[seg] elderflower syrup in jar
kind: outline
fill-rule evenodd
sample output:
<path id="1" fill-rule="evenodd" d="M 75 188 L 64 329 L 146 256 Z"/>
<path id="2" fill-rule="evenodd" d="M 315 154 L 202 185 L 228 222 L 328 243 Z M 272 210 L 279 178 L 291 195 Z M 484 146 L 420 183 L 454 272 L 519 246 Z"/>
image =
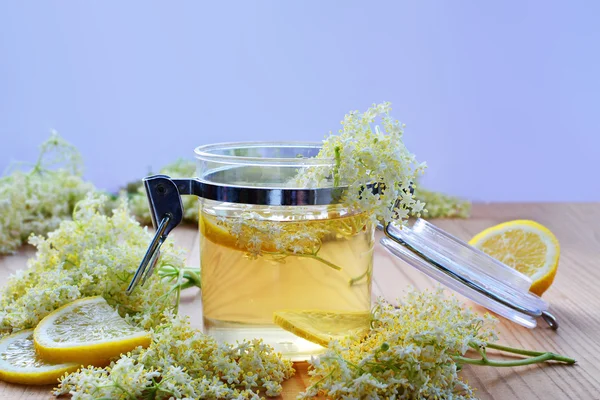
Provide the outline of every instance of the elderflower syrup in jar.
<path id="1" fill-rule="evenodd" d="M 353 212 L 340 203 L 344 187 L 334 187 L 333 180 L 314 188 L 301 187 L 302 175 L 322 168 L 331 171 L 333 160 L 314 158 L 320 150 L 320 144 L 302 143 L 235 143 L 204 146 L 195 149 L 199 162 L 198 175 L 203 187 L 199 217 L 203 320 L 205 332 L 222 342 L 233 343 L 238 340 L 260 338 L 293 360 L 301 360 L 322 351 L 321 347 L 280 328 L 273 323 L 273 313 L 286 310 L 304 311 L 308 310 L 358 312 L 369 311 L 371 306 L 372 255 L 374 242 L 374 226 L 369 213 Z"/>

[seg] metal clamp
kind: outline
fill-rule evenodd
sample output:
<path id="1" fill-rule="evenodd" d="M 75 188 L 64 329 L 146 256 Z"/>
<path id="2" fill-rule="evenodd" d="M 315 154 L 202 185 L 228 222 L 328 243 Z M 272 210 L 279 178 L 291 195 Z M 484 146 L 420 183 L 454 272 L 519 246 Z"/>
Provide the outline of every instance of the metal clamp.
<path id="1" fill-rule="evenodd" d="M 160 248 L 166 239 L 168 235 L 176 226 L 180 224 L 183 218 L 183 207 L 178 187 L 167 175 L 157 175 L 143 180 L 144 185 L 148 199 L 153 226 L 156 228 L 156 232 L 144 257 L 134 275 L 127 289 L 127 294 L 131 294 L 138 284 L 144 285 L 146 281 L 152 274 L 160 256 Z"/>

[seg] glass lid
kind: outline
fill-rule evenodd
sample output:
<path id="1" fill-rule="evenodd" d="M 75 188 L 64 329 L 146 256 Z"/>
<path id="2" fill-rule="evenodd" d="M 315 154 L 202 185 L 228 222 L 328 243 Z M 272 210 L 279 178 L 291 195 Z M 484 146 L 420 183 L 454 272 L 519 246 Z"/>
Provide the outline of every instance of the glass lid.
<path id="1" fill-rule="evenodd" d="M 548 303 L 539 297 L 529 292 L 531 280 L 526 276 L 424 220 L 419 218 L 410 226 L 406 226 L 401 229 L 390 223 L 383 229 L 387 237 L 381 239 L 381 244 L 394 255 L 451 289 L 490 310 L 512 321 L 529 328 L 534 328 L 537 324 L 537 318 L 541 317 L 555 330 L 558 326 L 556 319 L 548 311 Z"/>

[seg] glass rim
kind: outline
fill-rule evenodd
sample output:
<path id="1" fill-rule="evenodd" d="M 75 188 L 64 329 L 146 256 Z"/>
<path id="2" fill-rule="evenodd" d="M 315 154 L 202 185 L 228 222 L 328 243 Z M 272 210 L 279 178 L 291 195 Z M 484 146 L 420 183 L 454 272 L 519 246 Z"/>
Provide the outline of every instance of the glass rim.
<path id="1" fill-rule="evenodd" d="M 216 151 L 256 148 L 290 148 L 313 149 L 321 150 L 322 146 L 322 142 L 299 141 L 241 141 L 239 142 L 226 142 L 203 145 L 199 146 L 194 149 L 195 157 L 200 160 L 234 164 L 265 165 L 294 166 L 333 166 L 336 161 L 332 158 L 298 157 L 266 157 L 244 156 L 217 154 Z"/>

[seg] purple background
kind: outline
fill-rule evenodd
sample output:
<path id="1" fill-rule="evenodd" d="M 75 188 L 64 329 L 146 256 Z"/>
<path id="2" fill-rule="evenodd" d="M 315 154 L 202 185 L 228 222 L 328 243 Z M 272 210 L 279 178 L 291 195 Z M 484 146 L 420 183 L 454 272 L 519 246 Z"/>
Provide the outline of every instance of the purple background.
<path id="1" fill-rule="evenodd" d="M 495 2 L 463 1 L 372 1 L 104 2 L 19 2 L 0 2 L 0 170 L 12 160 L 34 160 L 39 145 L 53 127 L 80 148 L 86 162 L 86 176 L 99 186 L 111 190 L 180 156 L 191 157 L 194 146 L 211 142 L 246 140 L 321 140 L 328 131 L 336 131 L 344 114 L 351 109 L 363 110 L 373 102 L 392 101 L 395 116 L 407 124 L 406 143 L 430 167 L 424 182 L 431 188 L 485 201 L 600 201 L 598 154 L 600 147 L 600 2 L 511 1 Z"/>

